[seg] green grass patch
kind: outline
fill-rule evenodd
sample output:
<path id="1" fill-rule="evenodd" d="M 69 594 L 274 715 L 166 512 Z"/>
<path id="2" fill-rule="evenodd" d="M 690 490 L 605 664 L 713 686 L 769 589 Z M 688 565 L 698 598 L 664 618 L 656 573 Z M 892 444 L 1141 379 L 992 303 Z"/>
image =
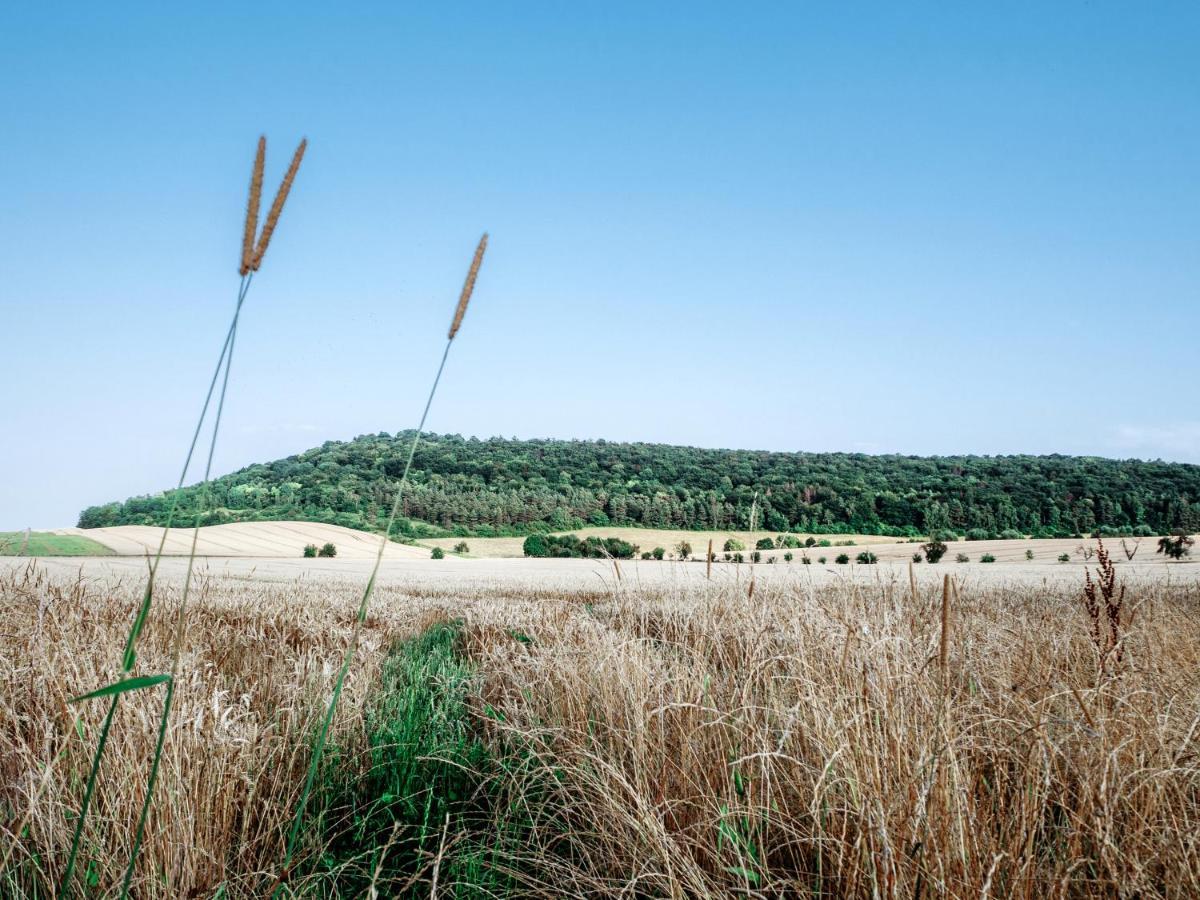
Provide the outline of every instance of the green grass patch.
<path id="1" fill-rule="evenodd" d="M 382 668 L 380 684 L 368 702 L 365 725 L 369 766 L 365 769 L 337 748 L 329 746 L 321 786 L 314 799 L 313 822 L 318 825 L 326 849 L 310 875 L 295 886 L 297 896 L 363 896 L 373 886 L 380 896 L 427 896 L 433 860 L 440 858 L 440 895 L 461 898 L 492 898 L 510 895 L 517 887 L 507 865 L 516 850 L 528 846 L 533 825 L 524 806 L 513 803 L 508 789 L 521 774 L 523 755 L 488 745 L 477 710 L 472 710 L 478 681 L 474 667 L 458 650 L 461 625 L 444 621 L 393 647 Z"/>
<path id="2" fill-rule="evenodd" d="M 48 532 L 20 532 L 0 532 L 0 556 L 102 556 L 113 555 L 114 551 L 96 541 L 80 535 L 61 535 Z"/>

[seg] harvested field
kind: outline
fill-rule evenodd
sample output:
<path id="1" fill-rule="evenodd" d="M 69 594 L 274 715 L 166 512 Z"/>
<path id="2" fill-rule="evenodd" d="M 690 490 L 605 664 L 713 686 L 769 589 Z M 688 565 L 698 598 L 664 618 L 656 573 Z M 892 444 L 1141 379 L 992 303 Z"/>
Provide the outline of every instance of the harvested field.
<path id="1" fill-rule="evenodd" d="M 300 521 L 238 523 L 201 527 L 197 546 L 197 556 L 283 558 L 299 557 L 307 544 L 324 545 L 327 541 L 335 544 L 339 557 L 373 559 L 378 551 L 379 535 L 334 525 Z M 156 553 L 163 534 L 162 527 L 129 525 L 90 529 L 60 529 L 55 534 L 82 536 L 102 544 L 116 554 L 140 556 Z M 193 528 L 171 528 L 163 551 L 165 555 L 187 556 L 191 549 Z M 424 558 L 429 554 L 411 546 L 391 542 L 387 549 L 387 558 Z"/>

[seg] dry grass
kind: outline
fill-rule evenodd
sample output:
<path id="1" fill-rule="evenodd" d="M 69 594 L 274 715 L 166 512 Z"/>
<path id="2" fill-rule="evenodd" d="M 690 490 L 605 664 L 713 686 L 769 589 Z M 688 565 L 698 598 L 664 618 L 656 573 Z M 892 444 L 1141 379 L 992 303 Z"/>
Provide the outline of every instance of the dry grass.
<path id="1" fill-rule="evenodd" d="M 525 895 L 966 897 L 1197 896 L 1200 892 L 1200 596 L 1197 584 L 1129 575 L 1121 657 L 1101 673 L 1081 592 L 1021 583 L 966 584 L 955 597 L 941 671 L 943 585 L 904 578 L 818 585 L 765 581 L 749 599 L 744 584 L 716 583 L 599 593 L 442 588 L 417 582 L 379 587 L 334 728 L 340 766 L 360 767 L 364 708 L 388 646 L 438 620 L 463 619 L 460 652 L 477 671 L 471 726 L 497 755 L 515 762 L 490 775 L 495 789 L 526 811 L 533 830 L 503 861 Z M 271 887 L 312 744 L 361 597 L 359 583 L 269 584 L 230 578 L 202 582 L 155 804 L 134 883 L 137 896 L 260 896 Z M 0 816 L 7 862 L 0 894 L 44 896 L 63 865 L 101 710 L 85 706 L 81 736 L 66 698 L 110 679 L 142 586 L 50 577 L 33 568 L 0 579 Z M 142 691 L 127 698 L 115 724 L 81 864 L 102 894 L 120 882 L 155 736 L 158 698 Z M 163 576 L 159 606 L 140 646 L 146 672 L 166 669 L 178 585 Z M 294 872 L 296 892 L 333 896 L 338 876 L 314 866 L 332 833 L 317 814 Z M 449 871 L 439 855 L 413 874 L 415 890 L 427 892 L 433 879 Z"/>

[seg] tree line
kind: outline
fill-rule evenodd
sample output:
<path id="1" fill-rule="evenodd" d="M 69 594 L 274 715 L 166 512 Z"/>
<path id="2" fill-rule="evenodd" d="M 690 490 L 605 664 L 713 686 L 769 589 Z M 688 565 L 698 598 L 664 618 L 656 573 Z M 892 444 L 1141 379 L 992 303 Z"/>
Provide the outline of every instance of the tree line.
<path id="1" fill-rule="evenodd" d="M 947 533 L 998 536 L 1006 532 L 1050 538 L 1083 534 L 1167 533 L 1174 530 L 1200 531 L 1200 465 L 1055 455 L 917 457 L 896 455 L 718 450 L 657 444 L 551 440 L 485 439 L 426 433 L 418 447 L 394 535 L 418 537 L 450 534 L 486 536 L 518 535 L 608 525 L 707 530 L 760 529 L 818 534 L 848 532 L 906 537 Z M 333 442 L 274 462 L 252 465 L 209 483 L 87 508 L 80 514 L 80 528 L 127 524 L 164 524 L 173 499 L 178 501 L 176 522 L 189 522 L 201 506 L 203 524 L 261 520 L 300 519 L 380 531 L 387 518 L 413 433 L 364 435 L 347 442 Z"/>

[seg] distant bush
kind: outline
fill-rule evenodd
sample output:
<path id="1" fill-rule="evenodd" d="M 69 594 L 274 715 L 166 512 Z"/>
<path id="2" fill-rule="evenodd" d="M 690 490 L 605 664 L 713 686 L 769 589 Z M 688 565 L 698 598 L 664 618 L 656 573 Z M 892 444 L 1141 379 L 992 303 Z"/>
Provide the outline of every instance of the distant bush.
<path id="1" fill-rule="evenodd" d="M 970 562 L 970 558 L 967 554 L 963 553 L 958 553 L 956 556 L 956 563 L 966 563 Z"/>
<path id="2" fill-rule="evenodd" d="M 937 564 L 946 553 L 948 549 L 947 545 L 940 539 L 935 538 L 921 546 L 926 560 L 932 564 Z"/>
<path id="3" fill-rule="evenodd" d="M 318 547 L 314 544 L 307 544 L 303 550 L 303 558 L 315 558 L 318 553 Z"/>
<path id="4" fill-rule="evenodd" d="M 1026 560 L 1034 560 L 1034 554 L 1032 549 L 1027 549 L 1025 552 L 1025 556 Z"/>
<path id="5" fill-rule="evenodd" d="M 817 542 L 816 546 L 823 547 L 831 547 L 832 545 L 831 541 L 827 539 L 822 539 Z"/>
<path id="6" fill-rule="evenodd" d="M 776 540 L 776 547 L 780 549 L 793 549 L 801 546 L 801 542 L 794 534 L 787 534 L 779 536 Z"/>
<path id="7" fill-rule="evenodd" d="M 761 562 L 762 556 L 760 551 L 756 549 L 751 555 L 751 559 L 753 563 L 757 563 Z"/>
<path id="8" fill-rule="evenodd" d="M 811 558 L 806 555 L 802 555 L 801 559 L 801 563 L 805 565 L 810 565 L 812 562 Z"/>
<path id="9" fill-rule="evenodd" d="M 336 547 L 333 543 L 327 542 L 320 549 L 317 555 L 321 557 L 325 557 L 329 558 L 336 557 L 337 553 Z"/>
<path id="10" fill-rule="evenodd" d="M 911 558 L 913 563 L 921 563 L 924 558 L 920 552 L 913 554 Z"/>
<path id="11" fill-rule="evenodd" d="M 810 536 L 805 539 L 804 544 L 805 548 L 810 548 L 817 545 L 817 541 L 814 537 Z"/>
<path id="12" fill-rule="evenodd" d="M 664 559 L 665 553 L 665 549 L 661 547 L 655 547 L 651 552 L 654 559 L 660 561 Z"/>
<path id="13" fill-rule="evenodd" d="M 979 528 L 968 529 L 966 533 L 966 541 L 978 541 L 989 540 L 994 536 L 987 529 Z"/>
<path id="14" fill-rule="evenodd" d="M 792 562 L 794 558 L 793 554 L 790 552 L 786 552 L 783 556 L 784 561 L 788 563 Z"/>
<path id="15" fill-rule="evenodd" d="M 647 551 L 641 553 L 641 560 L 652 560 L 652 554 Z"/>
<path id="16" fill-rule="evenodd" d="M 574 558 L 603 558 L 634 559 L 638 551 L 636 546 L 617 538 L 600 538 L 592 536 L 582 540 L 573 534 L 563 535 L 550 535 L 534 534 L 526 538 L 523 545 L 524 555 L 532 557 Z"/>
<path id="17" fill-rule="evenodd" d="M 550 556 L 549 547 L 545 536 L 541 534 L 532 534 L 527 537 L 523 544 L 523 552 L 525 556 L 532 557 L 545 557 Z"/>
<path id="18" fill-rule="evenodd" d="M 1002 530 L 999 535 L 999 538 L 1005 540 L 1021 540 L 1025 538 L 1024 534 L 1017 530 L 1011 528 Z"/>
<path id="19" fill-rule="evenodd" d="M 818 559 L 819 564 L 825 564 L 827 559 L 825 556 L 820 556 Z"/>
<path id="20" fill-rule="evenodd" d="M 773 539 L 769 537 L 765 537 L 757 540 L 755 547 L 758 550 L 770 550 L 775 548 L 775 544 Z"/>
<path id="21" fill-rule="evenodd" d="M 470 552 L 469 545 L 464 541 L 459 541 L 454 547 L 454 553 L 467 554 Z"/>
<path id="22" fill-rule="evenodd" d="M 725 541 L 722 549 L 726 552 L 730 552 L 741 551 L 745 549 L 745 545 L 739 540 L 735 538 L 730 538 Z"/>
<path id="23" fill-rule="evenodd" d="M 692 551 L 692 547 L 690 543 L 686 541 L 681 541 L 675 548 L 679 559 L 684 560 L 690 558 Z"/>
<path id="24" fill-rule="evenodd" d="M 445 557 L 445 553 L 441 547 L 433 547 L 431 554 L 431 559 L 437 560 L 441 560 Z"/>
<path id="25" fill-rule="evenodd" d="M 739 564 L 744 562 L 744 557 L 742 553 L 734 553 L 733 556 L 733 561 Z"/>
<path id="26" fill-rule="evenodd" d="M 840 565 L 844 565 L 849 563 L 850 558 L 847 554 L 843 553 L 836 556 L 835 562 Z"/>
<path id="27" fill-rule="evenodd" d="M 1137 537 L 1149 537 L 1154 535 L 1153 529 L 1149 526 L 1145 524 L 1139 524 L 1132 529 L 1132 536 Z"/>
<path id="28" fill-rule="evenodd" d="M 865 549 L 856 556 L 856 561 L 861 564 L 875 564 L 877 561 L 877 555 Z"/>
<path id="29" fill-rule="evenodd" d="M 1070 561 L 1070 555 L 1067 553 L 1063 553 L 1058 556 L 1058 561 L 1061 563 L 1065 563 Z"/>
<path id="30" fill-rule="evenodd" d="M 1182 531 L 1176 531 L 1169 537 L 1162 537 L 1158 542 L 1158 549 L 1155 553 L 1161 553 L 1170 559 L 1179 560 L 1190 554 L 1191 548 L 1194 544 L 1194 539 Z"/>
<path id="31" fill-rule="evenodd" d="M 993 563 L 996 561 L 996 557 L 989 553 L 984 553 L 980 558 L 980 563 Z"/>

